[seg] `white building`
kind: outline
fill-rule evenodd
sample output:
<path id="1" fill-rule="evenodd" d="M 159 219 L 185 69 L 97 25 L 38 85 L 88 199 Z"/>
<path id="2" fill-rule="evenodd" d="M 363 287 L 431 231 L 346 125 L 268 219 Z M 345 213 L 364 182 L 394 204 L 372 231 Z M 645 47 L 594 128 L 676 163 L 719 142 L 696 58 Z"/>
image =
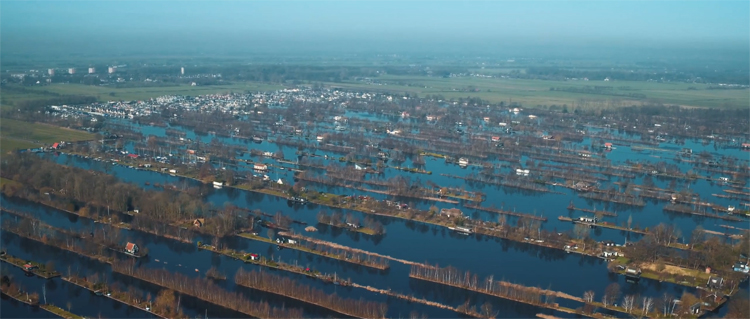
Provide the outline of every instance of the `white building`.
<path id="1" fill-rule="evenodd" d="M 55 70 L 53 69 L 48 69 L 48 75 L 50 76 L 54 76 L 55 74 Z"/>
<path id="2" fill-rule="evenodd" d="M 75 68 L 69 68 L 68 71 L 68 73 L 72 75 L 75 74 L 76 70 Z"/>
<path id="3" fill-rule="evenodd" d="M 94 74 L 95 72 L 95 68 L 93 67 L 89 67 L 88 69 L 88 73 L 90 74 Z"/>
<path id="4" fill-rule="evenodd" d="M 181 67 L 181 72 L 180 70 L 181 75 L 184 75 L 185 73 L 185 68 L 183 67 Z"/>
<path id="5" fill-rule="evenodd" d="M 115 73 L 117 68 L 118 67 L 108 67 L 108 73 L 111 74 Z"/>

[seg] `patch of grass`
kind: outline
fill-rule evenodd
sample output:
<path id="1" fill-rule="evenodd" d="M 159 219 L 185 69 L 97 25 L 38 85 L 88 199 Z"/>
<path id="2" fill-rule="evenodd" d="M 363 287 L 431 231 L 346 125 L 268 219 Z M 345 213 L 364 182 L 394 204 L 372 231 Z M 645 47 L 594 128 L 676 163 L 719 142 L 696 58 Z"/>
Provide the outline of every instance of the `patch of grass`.
<path id="1" fill-rule="evenodd" d="M 0 125 L 0 134 L 5 138 L 14 138 L 17 141 L 23 141 L 28 143 L 24 145 L 38 144 L 49 144 L 61 141 L 75 141 L 90 140 L 94 138 L 94 134 L 82 131 L 76 130 L 40 123 L 31 123 L 22 121 L 7 119 L 3 119 Z M 23 145 L 15 144 L 15 146 L 19 146 L 24 149 Z M 4 138 L 3 142 L 7 142 Z M 13 145 L 13 142 L 9 142 Z"/>
<path id="2" fill-rule="evenodd" d="M 0 177 L 0 188 L 1 190 L 2 186 L 7 185 L 11 186 L 20 187 L 22 186 L 22 184 L 13 180 L 8 179 Z"/>
<path id="3" fill-rule="evenodd" d="M 74 314 L 60 308 L 56 306 L 48 304 L 44 305 L 41 305 L 40 307 L 52 313 L 61 317 L 61 318 L 72 319 L 83 319 L 83 317 Z"/>
<path id="4" fill-rule="evenodd" d="M 6 153 L 10 151 L 21 150 L 19 149 L 24 149 L 37 148 L 43 144 L 35 143 L 23 140 L 19 140 L 14 138 L 10 138 L 2 135 L 0 138 L 0 153 Z M 6 133 L 2 132 L 3 135 Z"/>
<path id="5" fill-rule="evenodd" d="M 622 105 L 626 106 L 648 102 L 657 102 L 681 105 L 688 107 L 709 107 L 732 108 L 748 107 L 750 100 L 747 89 L 739 90 L 711 90 L 707 84 L 684 83 L 663 83 L 639 81 L 558 81 L 467 77 L 450 78 L 415 76 L 386 75 L 375 79 L 388 85 L 377 85 L 351 81 L 342 83 L 326 83 L 331 86 L 352 89 L 383 91 L 398 93 L 415 93 L 421 96 L 430 95 L 441 95 L 447 98 L 476 97 L 493 102 L 518 102 L 527 107 L 542 105 L 567 105 L 572 112 L 573 107 L 599 106 L 614 107 Z M 594 93 L 571 92 L 559 90 L 551 91 L 550 88 L 563 89 L 578 89 L 595 86 L 610 87 L 606 94 Z M 631 98 L 630 94 L 644 95 Z"/>

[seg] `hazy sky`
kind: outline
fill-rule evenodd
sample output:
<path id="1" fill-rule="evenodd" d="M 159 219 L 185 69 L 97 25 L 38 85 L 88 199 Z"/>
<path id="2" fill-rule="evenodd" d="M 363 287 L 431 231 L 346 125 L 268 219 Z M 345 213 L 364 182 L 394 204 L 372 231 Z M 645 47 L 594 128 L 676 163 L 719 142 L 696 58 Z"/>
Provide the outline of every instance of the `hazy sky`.
<path id="1" fill-rule="evenodd" d="M 197 44 L 202 40 L 248 40 L 272 36 L 276 39 L 302 39 L 313 42 L 319 39 L 355 39 L 360 41 L 390 39 L 423 41 L 427 39 L 445 42 L 470 39 L 497 43 L 521 39 L 528 42 L 567 41 L 619 41 L 644 40 L 659 44 L 663 41 L 714 42 L 746 45 L 750 38 L 750 1 L 525 1 L 412 1 L 234 1 L 3 1 L 0 5 L 1 40 L 4 46 L 48 45 L 53 46 L 68 37 L 78 40 L 83 37 L 162 40 L 191 39 Z"/>

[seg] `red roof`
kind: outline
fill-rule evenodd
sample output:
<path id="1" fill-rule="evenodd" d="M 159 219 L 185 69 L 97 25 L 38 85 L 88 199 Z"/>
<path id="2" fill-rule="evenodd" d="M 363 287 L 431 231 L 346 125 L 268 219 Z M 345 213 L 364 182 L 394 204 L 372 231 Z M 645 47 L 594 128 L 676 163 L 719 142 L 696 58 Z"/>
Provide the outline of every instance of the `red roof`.
<path id="1" fill-rule="evenodd" d="M 29 269 L 34 268 L 34 266 L 30 264 L 26 264 L 25 263 L 24 268 Z"/>
<path id="2" fill-rule="evenodd" d="M 251 254 L 251 257 L 257 257 L 260 255 L 256 254 Z"/>
<path id="3" fill-rule="evenodd" d="M 128 157 L 135 158 L 139 157 L 138 156 L 137 154 L 128 154 Z"/>
<path id="4" fill-rule="evenodd" d="M 59 143 L 54 143 L 52 146 L 52 148 L 57 149 L 59 145 Z"/>
<path id="5" fill-rule="evenodd" d="M 131 251 L 135 248 L 135 245 L 136 244 L 128 242 L 126 246 L 126 250 Z"/>

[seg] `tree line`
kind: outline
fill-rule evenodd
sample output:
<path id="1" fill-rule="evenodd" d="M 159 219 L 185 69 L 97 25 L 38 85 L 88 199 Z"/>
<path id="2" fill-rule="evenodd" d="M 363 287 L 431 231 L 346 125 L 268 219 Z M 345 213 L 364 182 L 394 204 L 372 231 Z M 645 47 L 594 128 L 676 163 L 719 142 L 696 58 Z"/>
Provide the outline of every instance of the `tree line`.
<path id="1" fill-rule="evenodd" d="M 327 294 L 321 290 L 316 289 L 298 282 L 288 277 L 284 277 L 261 271 L 252 271 L 248 272 L 240 268 L 235 275 L 235 282 L 239 285 L 292 298 L 323 307 L 343 314 L 360 318 L 385 318 L 387 311 L 387 304 L 368 301 L 362 299 L 358 300 L 342 298 L 335 293 Z"/>
<path id="2" fill-rule="evenodd" d="M 256 318 L 300 318 L 303 314 L 302 310 L 294 308 L 281 308 L 273 307 L 266 302 L 255 302 L 250 300 L 241 293 L 237 292 L 231 292 L 221 287 L 209 279 L 203 278 L 192 278 L 182 274 L 171 272 L 165 269 L 147 269 L 134 266 L 133 262 L 117 261 L 112 264 L 112 271 L 120 273 L 156 284 L 179 293 L 185 294 Z"/>

